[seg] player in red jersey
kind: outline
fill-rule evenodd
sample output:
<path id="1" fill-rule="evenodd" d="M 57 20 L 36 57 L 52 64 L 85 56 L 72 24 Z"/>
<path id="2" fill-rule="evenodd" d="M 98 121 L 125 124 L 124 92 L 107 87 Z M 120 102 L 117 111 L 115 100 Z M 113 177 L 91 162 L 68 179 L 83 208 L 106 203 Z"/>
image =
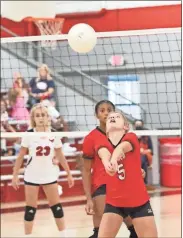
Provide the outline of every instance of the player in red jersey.
<path id="1" fill-rule="evenodd" d="M 106 190 L 106 173 L 102 161 L 100 160 L 95 152 L 95 146 L 102 141 L 106 139 L 106 120 L 109 113 L 115 110 L 115 107 L 113 103 L 107 100 L 102 100 L 96 104 L 95 108 L 95 112 L 96 116 L 100 123 L 98 127 L 90 132 L 85 138 L 83 145 L 83 149 L 84 167 L 82 172 L 83 180 L 83 184 L 87 200 L 86 211 L 88 215 L 93 215 L 94 233 L 90 238 L 97 238 L 98 234 L 99 226 L 101 221 L 105 206 Z M 125 218 L 125 222 L 130 232 L 130 238 L 136 238 L 137 236 L 135 231 L 130 217 Z"/>
<path id="2" fill-rule="evenodd" d="M 140 147 L 137 136 L 133 133 L 128 133 L 128 123 L 124 115 L 119 112 L 114 112 L 109 114 L 106 127 L 107 129 L 107 137 L 105 138 L 96 145 L 95 150 L 101 159 L 104 165 L 106 171 L 109 175 L 107 177 L 107 183 L 106 204 L 104 214 L 101 223 L 98 237 L 116 237 L 117 234 L 123 221 L 127 216 L 131 217 L 138 236 L 146 238 L 149 237 L 157 238 L 157 232 L 153 212 L 149 201 L 149 197 L 142 177 L 141 170 L 140 151 Z"/>

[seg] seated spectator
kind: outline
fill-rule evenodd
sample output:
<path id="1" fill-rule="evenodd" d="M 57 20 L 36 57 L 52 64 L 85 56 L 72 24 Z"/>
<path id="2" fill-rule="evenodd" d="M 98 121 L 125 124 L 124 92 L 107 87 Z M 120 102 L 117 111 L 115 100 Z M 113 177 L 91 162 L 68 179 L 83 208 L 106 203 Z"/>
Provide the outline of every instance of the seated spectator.
<path id="1" fill-rule="evenodd" d="M 48 112 L 51 117 L 51 122 L 53 129 L 57 130 L 58 131 L 68 131 L 68 126 L 66 122 L 65 122 L 63 118 L 55 107 L 54 105 L 53 107 L 53 103 L 52 103 L 48 100 L 43 100 L 41 103 L 48 108 Z"/>
<path id="2" fill-rule="evenodd" d="M 25 105 L 27 105 L 29 98 L 30 89 L 28 83 L 26 83 L 24 78 L 22 77 L 21 73 L 15 73 L 14 76 L 14 85 L 13 83 L 14 88 L 22 88 L 22 93 L 24 100 Z"/>
<path id="3" fill-rule="evenodd" d="M 6 103 L 4 100 L 1 100 L 1 105 L 0 109 L 1 117 L 1 132 L 5 132 L 7 131 L 11 132 L 15 132 L 15 130 L 8 122 L 9 117 L 7 112 Z"/>
<path id="4" fill-rule="evenodd" d="M 50 71 L 47 65 L 45 64 L 43 64 L 38 70 L 38 74 L 37 78 L 33 78 L 29 83 L 31 92 L 30 93 L 30 105 L 32 106 L 37 103 L 38 103 L 43 100 L 47 99 L 50 101 L 54 101 L 54 97 L 55 85 L 50 74 Z"/>
<path id="5" fill-rule="evenodd" d="M 139 136 L 140 147 L 141 159 L 141 167 L 146 173 L 146 175 L 144 179 L 145 184 L 147 185 L 147 179 L 148 167 L 151 167 L 152 163 L 153 149 L 152 141 L 150 137 L 148 136 Z M 142 120 L 136 120 L 134 125 L 134 129 L 137 130 L 144 130 L 144 124 Z"/>
<path id="6" fill-rule="evenodd" d="M 0 109 L 1 117 L 1 132 L 15 132 L 15 129 L 8 123 L 8 119 L 9 119 L 6 106 L 6 102 L 3 100 L 1 100 L 1 105 Z M 6 142 L 6 138 L 2 138 L 1 141 L 1 155 L 5 155 L 7 152 Z M 11 140 L 10 138 L 9 140 Z"/>
<path id="7" fill-rule="evenodd" d="M 13 145 L 13 149 L 14 155 L 18 155 L 21 147 L 21 138 L 17 138 Z"/>
<path id="8" fill-rule="evenodd" d="M 51 103 L 47 98 L 46 100 L 42 100 L 41 104 L 46 107 L 47 107 L 48 111 L 49 114 L 51 118 L 53 123 L 56 123 L 58 118 L 60 117 L 60 113 L 58 112 L 53 104 L 54 103 Z"/>
<path id="9" fill-rule="evenodd" d="M 52 128 L 56 130 L 57 131 L 68 131 L 68 126 L 64 119 L 60 114 L 49 100 L 43 100 L 41 103 L 48 108 L 48 112 L 51 118 L 51 122 Z M 69 153 L 77 152 L 75 151 L 78 150 L 74 147 L 71 147 L 69 143 L 68 142 L 68 138 L 64 137 L 63 139 L 62 137 L 63 147 L 63 151 Z"/>
<path id="10" fill-rule="evenodd" d="M 14 79 L 13 88 L 10 89 L 8 94 L 10 106 L 12 107 L 11 117 L 14 119 L 19 120 L 26 120 L 28 121 L 30 119 L 29 112 L 26 105 L 29 97 L 28 92 L 28 87 L 21 75 L 20 73 L 17 73 L 14 75 Z"/>

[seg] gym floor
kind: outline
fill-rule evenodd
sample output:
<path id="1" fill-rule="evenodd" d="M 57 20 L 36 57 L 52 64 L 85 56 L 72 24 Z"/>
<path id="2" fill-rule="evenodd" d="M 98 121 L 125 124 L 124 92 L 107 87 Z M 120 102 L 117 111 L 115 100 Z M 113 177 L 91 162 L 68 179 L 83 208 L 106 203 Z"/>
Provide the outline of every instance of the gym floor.
<path id="1" fill-rule="evenodd" d="M 181 237 L 181 189 L 166 189 L 162 188 L 151 193 L 151 204 L 153 208 L 158 229 L 159 237 Z M 65 216 L 68 233 L 68 237 L 89 237 L 92 233 L 92 217 L 85 215 L 84 205 L 78 205 L 74 206 L 64 207 Z M 33 233 L 33 237 L 59 237 L 59 232 L 58 232 L 50 209 L 41 209 L 43 210 L 38 210 L 36 215 Z M 1 237 L 24 237 L 23 230 L 23 220 L 24 212 L 16 212 L 12 213 L 5 213 L 1 215 Z M 125 226 L 126 225 L 122 225 L 117 237 L 128 237 L 129 233 Z"/>

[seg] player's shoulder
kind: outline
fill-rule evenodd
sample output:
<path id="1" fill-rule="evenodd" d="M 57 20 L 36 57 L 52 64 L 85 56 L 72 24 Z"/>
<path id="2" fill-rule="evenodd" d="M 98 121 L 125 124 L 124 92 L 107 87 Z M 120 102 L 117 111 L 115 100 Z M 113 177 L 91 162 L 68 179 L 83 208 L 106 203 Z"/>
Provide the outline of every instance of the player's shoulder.
<path id="1" fill-rule="evenodd" d="M 96 136 L 96 132 L 97 132 L 96 128 L 94 129 L 88 133 L 85 137 L 87 139 L 92 139 Z"/>
<path id="2" fill-rule="evenodd" d="M 134 132 L 130 131 L 131 132 L 127 132 L 126 134 L 132 136 L 137 136 Z"/>
<path id="3" fill-rule="evenodd" d="M 127 138 L 127 137 L 133 139 L 137 139 L 138 141 L 138 139 L 137 135 L 133 132 L 127 132 L 124 137 Z"/>
<path id="4" fill-rule="evenodd" d="M 98 138 L 97 135 L 97 129 L 96 128 L 94 129 L 93 130 L 89 132 L 90 133 L 86 135 L 84 139 L 83 145 L 86 146 L 84 145 L 91 146 L 93 145 L 94 142 L 95 144 L 96 138 Z"/>
<path id="5" fill-rule="evenodd" d="M 93 139 L 93 136 L 91 132 L 84 137 L 83 145 L 85 145 L 88 144 L 86 145 L 90 144 Z"/>

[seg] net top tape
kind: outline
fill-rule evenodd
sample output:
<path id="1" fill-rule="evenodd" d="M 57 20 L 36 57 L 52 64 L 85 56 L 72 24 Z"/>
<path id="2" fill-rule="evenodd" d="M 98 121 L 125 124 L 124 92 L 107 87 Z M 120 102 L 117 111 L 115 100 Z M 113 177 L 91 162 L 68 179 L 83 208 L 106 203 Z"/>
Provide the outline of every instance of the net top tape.
<path id="1" fill-rule="evenodd" d="M 159 29 L 150 29 L 144 30 L 126 31 L 122 31 L 104 32 L 96 32 L 97 37 L 100 38 L 119 37 L 132 36 L 149 35 L 162 34 L 181 33 L 181 28 L 161 28 Z M 13 37 L 1 38 L 1 44 L 6 43 L 10 43 L 29 42 L 39 41 L 52 40 L 66 40 L 68 39 L 68 35 L 66 34 L 63 34 L 59 35 L 51 35 L 33 36 L 17 37 Z"/>

